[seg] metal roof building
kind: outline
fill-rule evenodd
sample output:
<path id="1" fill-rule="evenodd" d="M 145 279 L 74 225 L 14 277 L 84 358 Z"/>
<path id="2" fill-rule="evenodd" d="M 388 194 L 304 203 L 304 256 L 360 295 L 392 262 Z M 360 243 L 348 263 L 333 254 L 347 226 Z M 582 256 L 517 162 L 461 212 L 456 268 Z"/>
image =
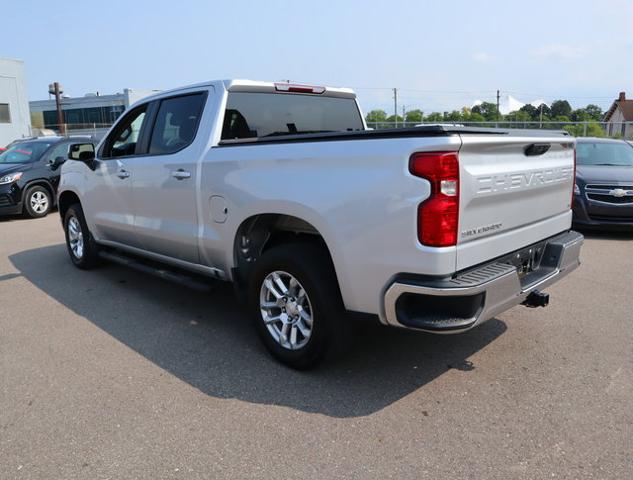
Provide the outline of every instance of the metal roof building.
<path id="1" fill-rule="evenodd" d="M 122 92 L 108 95 L 101 95 L 97 93 L 89 93 L 81 97 L 61 97 L 61 107 L 63 112 L 64 122 L 68 127 L 68 131 L 109 127 L 125 109 L 137 101 L 147 96 L 159 92 L 157 90 L 125 88 Z M 33 127 L 59 130 L 55 99 L 48 99 L 29 102 L 31 120 Z"/>

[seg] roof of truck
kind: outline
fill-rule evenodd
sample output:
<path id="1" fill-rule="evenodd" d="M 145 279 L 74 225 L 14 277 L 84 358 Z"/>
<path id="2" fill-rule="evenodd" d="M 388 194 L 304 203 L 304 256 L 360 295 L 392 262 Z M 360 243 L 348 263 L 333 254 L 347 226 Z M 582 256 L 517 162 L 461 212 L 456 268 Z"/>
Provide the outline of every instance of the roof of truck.
<path id="1" fill-rule="evenodd" d="M 352 98 L 356 98 L 355 92 L 349 88 L 334 87 L 284 81 L 276 82 L 259 81 L 244 79 L 226 79 L 224 80 L 216 80 L 187 85 L 162 91 L 144 98 L 140 101 L 144 102 L 155 98 L 159 98 L 198 88 L 221 85 L 225 90 L 233 92 L 260 92 L 264 93 L 268 92 L 272 93 L 276 92 L 283 93 L 300 93 L 291 91 L 282 91 L 280 88 L 318 89 L 318 92 L 302 92 L 305 93 L 331 97 Z"/>
<path id="2" fill-rule="evenodd" d="M 334 87 L 321 85 L 317 85 L 290 81 L 270 82 L 239 79 L 223 80 L 226 90 L 233 92 L 268 92 L 273 93 L 277 92 L 286 93 L 303 93 L 350 98 L 357 98 L 355 93 L 351 88 Z M 313 88 L 312 92 L 308 91 Z"/>

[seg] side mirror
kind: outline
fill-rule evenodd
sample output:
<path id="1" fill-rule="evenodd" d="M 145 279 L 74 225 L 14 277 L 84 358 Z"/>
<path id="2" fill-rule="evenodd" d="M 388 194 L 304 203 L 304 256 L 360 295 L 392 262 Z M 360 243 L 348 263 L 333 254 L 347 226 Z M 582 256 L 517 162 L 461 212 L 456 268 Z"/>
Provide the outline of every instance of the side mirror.
<path id="1" fill-rule="evenodd" d="M 82 143 L 80 144 L 74 144 L 70 145 L 68 159 L 74 160 L 81 161 L 85 163 L 90 163 L 95 157 L 95 149 L 93 143 Z"/>
<path id="2" fill-rule="evenodd" d="M 51 163 L 51 167 L 55 169 L 61 166 L 67 159 L 67 158 L 63 156 L 59 156 L 54 159 L 53 159 Z"/>

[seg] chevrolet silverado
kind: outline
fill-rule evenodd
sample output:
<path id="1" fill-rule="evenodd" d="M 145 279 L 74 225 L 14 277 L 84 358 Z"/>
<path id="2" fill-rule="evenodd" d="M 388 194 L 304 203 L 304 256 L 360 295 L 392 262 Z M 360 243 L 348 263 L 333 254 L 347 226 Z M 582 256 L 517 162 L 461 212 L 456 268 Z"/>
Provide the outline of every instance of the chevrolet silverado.
<path id="1" fill-rule="evenodd" d="M 85 270 L 106 259 L 196 287 L 211 279 L 232 281 L 247 300 L 254 324 L 268 350 L 279 360 L 297 369 L 316 365 L 334 345 L 345 345 L 346 317 L 375 318 L 386 325 L 434 333 L 460 333 L 516 305 L 545 306 L 549 295 L 540 291 L 577 267 L 583 236 L 571 230 L 576 141 L 563 132 L 513 131 L 440 125 L 373 131 L 367 128 L 353 90 L 284 83 L 232 80 L 214 81 L 168 91 L 141 100 L 122 115 L 95 150 L 84 144 L 74 145 L 63 167 L 57 200 L 71 262 Z"/>

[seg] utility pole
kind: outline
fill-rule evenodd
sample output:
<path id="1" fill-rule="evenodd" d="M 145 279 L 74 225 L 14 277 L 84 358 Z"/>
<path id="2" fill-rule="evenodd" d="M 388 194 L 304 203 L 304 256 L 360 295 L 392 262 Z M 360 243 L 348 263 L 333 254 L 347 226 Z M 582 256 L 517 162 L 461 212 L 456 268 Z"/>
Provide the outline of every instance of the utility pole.
<path id="1" fill-rule="evenodd" d="M 398 124 L 397 116 L 398 116 L 397 96 L 397 88 L 393 88 L 394 97 L 394 118 L 396 128 Z"/>
<path id="2" fill-rule="evenodd" d="M 542 128 L 543 112 L 543 103 L 541 103 L 540 108 L 540 117 L 539 128 Z"/>
<path id="3" fill-rule="evenodd" d="M 57 82 L 52 83 L 54 84 L 49 84 L 49 93 L 55 96 L 57 116 L 57 121 L 59 128 L 60 135 L 65 135 L 66 131 L 64 122 L 62 109 L 61 104 L 61 95 L 63 92 L 61 85 Z"/>
<path id="4" fill-rule="evenodd" d="M 402 114 L 403 126 L 407 126 L 405 124 L 405 105 L 403 105 L 402 108 Z"/>
<path id="5" fill-rule="evenodd" d="M 500 117 L 500 91 L 501 90 L 497 89 L 496 94 L 496 118 L 497 122 L 499 121 Z"/>

